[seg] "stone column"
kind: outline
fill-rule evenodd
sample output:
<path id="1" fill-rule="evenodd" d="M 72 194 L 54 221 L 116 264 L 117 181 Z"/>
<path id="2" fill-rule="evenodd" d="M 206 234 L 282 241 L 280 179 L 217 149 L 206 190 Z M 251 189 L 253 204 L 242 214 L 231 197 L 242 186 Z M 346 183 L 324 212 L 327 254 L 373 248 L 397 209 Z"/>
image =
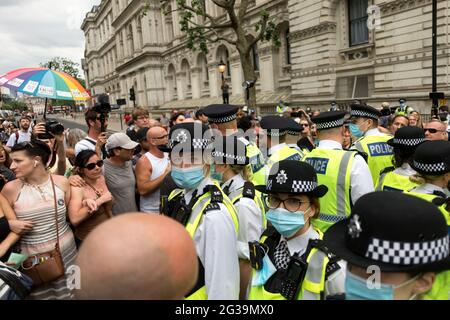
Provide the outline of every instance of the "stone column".
<path id="1" fill-rule="evenodd" d="M 243 93 L 242 85 L 243 81 L 243 73 L 241 64 L 239 56 L 237 55 L 238 56 L 234 56 L 230 57 L 230 67 L 232 90 L 232 95 L 242 95 Z"/>
<path id="2" fill-rule="evenodd" d="M 200 67 L 193 67 L 195 68 L 191 68 L 191 83 L 192 99 L 197 99 L 201 97 L 201 82 L 202 74 L 201 76 L 202 68 Z"/>
<path id="3" fill-rule="evenodd" d="M 141 22 L 142 29 L 143 43 L 142 45 L 145 46 L 146 44 L 150 44 L 154 42 L 153 41 L 154 34 L 152 34 L 150 24 L 150 16 L 152 13 L 152 11 L 150 11 L 146 16 L 142 17 Z"/>
<path id="4" fill-rule="evenodd" d="M 213 62 L 208 64 L 209 79 L 210 97 L 217 97 L 221 96 L 221 92 L 220 87 L 221 77 L 219 73 L 217 65 L 218 64 L 217 62 Z"/>
<path id="5" fill-rule="evenodd" d="M 274 58 L 274 54 L 273 53 L 275 49 L 270 44 L 269 46 L 263 47 L 259 49 L 260 71 L 260 75 L 259 80 L 261 91 L 264 92 L 266 91 L 273 92 L 275 91 L 275 84 L 277 80 L 276 78 L 277 74 L 275 68 L 277 64 Z"/>
<path id="6" fill-rule="evenodd" d="M 185 74 L 182 72 L 178 72 L 176 73 L 177 91 L 177 95 L 178 95 L 177 99 L 180 100 L 184 100 L 185 98 L 185 91 L 184 93 L 185 85 Z"/>

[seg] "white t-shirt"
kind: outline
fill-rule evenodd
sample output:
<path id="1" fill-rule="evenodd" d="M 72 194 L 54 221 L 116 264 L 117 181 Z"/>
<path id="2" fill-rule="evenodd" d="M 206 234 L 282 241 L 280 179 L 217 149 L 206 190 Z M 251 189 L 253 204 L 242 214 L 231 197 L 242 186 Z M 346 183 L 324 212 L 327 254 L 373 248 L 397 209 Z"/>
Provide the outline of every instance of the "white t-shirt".
<path id="1" fill-rule="evenodd" d="M 78 142 L 75 146 L 75 156 L 77 156 L 79 152 L 83 151 L 84 150 L 90 150 L 95 151 L 97 141 L 89 137 L 86 137 Z"/>
<path id="2" fill-rule="evenodd" d="M 21 130 L 19 131 L 18 132 L 18 138 L 16 142 L 16 133 L 11 134 L 6 145 L 6 146 L 11 147 L 13 147 L 15 144 L 24 142 L 31 141 L 31 132 L 27 131 L 28 132 L 24 132 Z"/>

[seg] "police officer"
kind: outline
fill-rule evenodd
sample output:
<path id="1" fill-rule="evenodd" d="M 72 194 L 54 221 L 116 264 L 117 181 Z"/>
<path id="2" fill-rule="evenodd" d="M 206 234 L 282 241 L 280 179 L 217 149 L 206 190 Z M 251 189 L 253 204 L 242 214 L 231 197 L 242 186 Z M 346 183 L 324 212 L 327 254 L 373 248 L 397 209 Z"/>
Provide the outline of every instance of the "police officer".
<path id="1" fill-rule="evenodd" d="M 328 193 L 320 199 L 320 213 L 319 218 L 314 221 L 314 226 L 324 232 L 334 223 L 344 219 L 350 215 L 352 205 L 364 194 L 374 191 L 373 184 L 369 168 L 363 157 L 355 151 L 344 151 L 342 145 L 344 141 L 344 120 L 346 113 L 345 111 L 332 111 L 325 112 L 311 119 L 316 125 L 318 133 L 319 143 L 318 147 L 313 150 L 302 159 L 313 166 L 317 174 L 319 183 L 326 185 L 329 189 Z"/>
<path id="2" fill-rule="evenodd" d="M 395 115 L 402 115 L 408 117 L 411 112 L 415 110 L 414 109 L 406 104 L 406 99 L 402 98 L 400 99 L 399 100 L 399 105 L 395 111 Z"/>
<path id="3" fill-rule="evenodd" d="M 350 113 L 352 122 L 349 127 L 351 134 L 357 139 L 351 148 L 352 150 L 356 150 L 366 155 L 369 168 L 371 172 L 373 183 L 375 185 L 382 170 L 392 165 L 392 159 L 393 153 L 392 148 L 386 143 L 393 136 L 382 133 L 378 130 L 378 120 L 381 114 L 378 110 L 368 105 L 356 104 L 352 104 Z"/>
<path id="4" fill-rule="evenodd" d="M 250 243 L 250 251 L 253 270 L 252 282 L 249 292 L 249 299 L 254 300 L 321 300 L 327 295 L 333 295 L 343 292 L 345 263 L 341 261 L 330 253 L 322 241 L 323 234 L 320 230 L 313 227 L 311 223 L 317 216 L 320 210 L 318 199 L 324 196 L 329 191 L 327 187 L 318 183 L 315 171 L 309 164 L 303 162 L 290 160 L 284 160 L 272 166 L 266 186 L 256 186 L 258 190 L 268 194 L 267 204 L 269 208 L 266 217 L 271 224 L 263 234 L 259 243 Z"/>
<path id="5" fill-rule="evenodd" d="M 253 142 L 255 139 L 246 140 L 242 132 L 238 132 L 237 121 L 237 113 L 239 108 L 233 105 L 213 104 L 202 109 L 205 116 L 207 116 L 212 129 L 217 129 L 224 137 L 232 135 L 237 135 L 240 140 L 246 145 L 247 156 L 250 161 L 249 165 L 250 171 L 250 180 L 256 185 L 261 185 L 265 183 L 265 178 L 266 174 L 264 164 L 265 166 L 264 158 L 257 145 Z"/>
<path id="6" fill-rule="evenodd" d="M 282 160 L 296 160 L 300 161 L 304 155 L 302 151 L 289 147 L 286 143 L 286 137 L 290 122 L 292 119 L 276 116 L 267 116 L 263 117 L 260 123 L 262 128 L 265 130 L 267 137 L 267 146 L 268 150 L 267 173 L 268 173 L 273 163 L 278 162 Z"/>
<path id="7" fill-rule="evenodd" d="M 422 184 L 408 192 L 408 194 L 424 199 L 437 205 L 447 222 L 449 234 L 450 232 L 450 204 L 444 190 L 450 182 L 450 142 L 446 141 L 426 141 L 417 148 L 411 162 L 411 167 L 416 170 L 422 179 Z M 450 272 L 445 272 L 438 275 L 432 290 L 425 297 L 429 299 L 449 299 L 450 289 Z"/>
<path id="8" fill-rule="evenodd" d="M 435 206 L 423 200 L 398 192 L 373 192 L 362 197 L 355 203 L 350 217 L 333 225 L 326 233 L 324 237 L 326 244 L 332 252 L 348 262 L 345 283 L 345 298 L 349 300 L 403 300 L 422 299 L 432 287 L 437 273 L 450 269 L 449 240 L 445 220 Z"/>
<path id="9" fill-rule="evenodd" d="M 249 160 L 246 156 L 245 144 L 235 136 L 231 136 L 222 139 L 218 139 L 214 142 L 212 154 L 214 163 L 211 166 L 211 178 L 215 179 L 219 182 L 226 195 L 230 198 L 237 212 L 239 220 L 239 230 L 237 242 L 240 271 L 240 298 L 245 299 L 246 292 L 251 274 L 251 269 L 248 242 L 257 241 L 266 227 L 265 212 L 265 207 L 262 201 L 261 193 L 255 189 L 254 185 L 248 181 L 248 166 Z"/>
<path id="10" fill-rule="evenodd" d="M 393 166 L 387 168 L 382 171 L 376 186 L 376 190 L 381 191 L 407 191 L 413 189 L 418 186 L 417 181 L 410 179 L 410 177 L 416 174 L 416 171 L 412 169 L 409 163 L 417 147 L 426 140 L 423 130 L 417 127 L 406 126 L 397 130 L 394 137 L 386 142 L 393 148 L 394 153 L 393 162 Z"/>
<path id="11" fill-rule="evenodd" d="M 237 215 L 231 201 L 224 193 L 217 182 L 213 181 L 209 176 L 210 167 L 205 156 L 211 151 L 211 135 L 208 128 L 199 123 L 190 122 L 174 125 L 170 131 L 169 144 L 164 147 L 160 147 L 162 151 L 169 152 L 172 165 L 171 175 L 179 189 L 172 191 L 167 199 L 162 198 L 162 212 L 183 224 L 195 242 L 199 261 L 199 272 L 198 283 L 185 298 L 198 300 L 213 299 L 238 299 L 239 289 L 239 267 L 237 255 L 237 236 L 239 227 Z"/>

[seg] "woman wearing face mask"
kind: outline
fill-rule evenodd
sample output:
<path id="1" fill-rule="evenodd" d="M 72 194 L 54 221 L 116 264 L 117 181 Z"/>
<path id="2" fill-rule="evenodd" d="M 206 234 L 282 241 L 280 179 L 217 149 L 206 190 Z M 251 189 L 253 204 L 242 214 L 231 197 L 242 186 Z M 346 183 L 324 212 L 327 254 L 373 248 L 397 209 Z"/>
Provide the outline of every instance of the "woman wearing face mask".
<path id="1" fill-rule="evenodd" d="M 412 169 L 409 163 L 417 147 L 426 140 L 425 139 L 424 131 L 416 127 L 409 126 L 398 129 L 393 138 L 387 141 L 388 145 L 392 146 L 394 151 L 393 164 L 394 166 L 387 168 L 381 172 L 380 177 L 375 188 L 378 191 L 407 191 L 417 187 L 417 183 L 415 180 L 411 181 L 410 177 L 416 174 L 416 170 Z"/>
<path id="2" fill-rule="evenodd" d="M 106 185 L 105 179 L 102 173 L 103 160 L 99 159 L 95 151 L 91 150 L 83 150 L 77 156 L 75 162 L 75 166 L 86 184 L 86 186 L 82 188 L 71 186 L 71 196 L 68 213 L 71 224 L 75 227 L 75 239 L 79 248 L 80 244 L 92 230 L 100 224 L 112 217 L 112 204 L 113 198 Z"/>
<path id="3" fill-rule="evenodd" d="M 161 198 L 162 212 L 183 224 L 195 242 L 200 265 L 197 285 L 186 295 L 186 299 L 202 300 L 227 299 L 236 300 L 239 296 L 239 270 L 237 242 L 237 234 L 239 227 L 237 215 L 231 201 L 224 193 L 217 182 L 213 181 L 209 176 L 210 169 L 208 155 L 211 156 L 211 133 L 207 127 L 199 123 L 191 122 L 176 125 L 171 128 L 168 145 L 159 147 L 161 151 L 170 153 L 171 166 L 171 176 L 179 188 L 171 192 L 167 199 Z"/>
<path id="4" fill-rule="evenodd" d="M 73 234 L 66 219 L 67 207 L 70 197 L 70 187 L 68 181 L 65 177 L 49 174 L 46 167 L 50 157 L 51 151 L 47 144 L 38 140 L 16 144 L 12 149 L 11 154 L 12 163 L 11 168 L 16 175 L 17 179 L 6 184 L 2 192 L 15 212 L 18 220 L 32 222 L 32 229 L 21 236 L 18 248 L 21 254 L 29 256 L 22 266 L 27 268 L 31 267 L 36 263 L 34 259 L 35 255 L 52 251 L 58 242 L 65 272 L 72 265 L 76 255 L 76 248 Z M 70 299 L 72 294 L 67 275 L 63 275 L 57 279 L 34 287 L 29 297 L 31 299 Z"/>
<path id="5" fill-rule="evenodd" d="M 239 230 L 237 242 L 240 271 L 240 299 L 245 299 L 247 289 L 251 275 L 251 268 L 248 243 L 253 241 L 257 241 L 266 227 L 266 223 L 264 214 L 265 210 L 261 195 L 249 180 L 249 170 L 247 166 L 250 160 L 246 156 L 246 145 L 235 136 L 230 136 L 215 140 L 212 154 L 214 163 L 211 166 L 211 177 L 219 182 L 226 195 L 230 198 L 237 211 L 239 222 Z"/>
<path id="6" fill-rule="evenodd" d="M 449 242 L 449 237 L 445 221 L 438 209 L 429 202 L 398 192 L 373 192 L 360 198 L 352 209 L 352 213 L 350 217 L 333 225 L 325 234 L 325 241 L 330 250 L 348 262 L 345 283 L 345 300 L 403 300 L 424 299 L 424 294 L 429 293 L 436 280 L 436 273 L 450 269 Z"/>
<path id="7" fill-rule="evenodd" d="M 318 199 L 324 196 L 329 189 L 323 185 L 318 185 L 316 173 L 313 167 L 304 162 L 289 160 L 284 160 L 273 165 L 268 178 L 266 186 L 256 186 L 258 190 L 268 194 L 267 203 L 269 209 L 265 217 L 272 226 L 268 227 L 262 236 L 259 243 L 249 243 L 252 265 L 257 267 L 253 270 L 252 280 L 249 289 L 249 300 L 321 300 L 330 295 L 335 295 L 343 292 L 344 284 L 345 264 L 336 257 L 330 254 L 321 240 L 323 236 L 322 232 L 311 225 L 311 220 L 316 218 L 320 211 Z"/>

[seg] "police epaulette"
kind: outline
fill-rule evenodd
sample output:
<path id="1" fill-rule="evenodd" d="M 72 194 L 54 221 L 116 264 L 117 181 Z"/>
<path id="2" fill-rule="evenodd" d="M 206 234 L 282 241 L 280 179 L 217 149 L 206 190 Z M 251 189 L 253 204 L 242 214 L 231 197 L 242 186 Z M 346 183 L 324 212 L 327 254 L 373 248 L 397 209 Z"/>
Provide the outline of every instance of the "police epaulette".
<path id="1" fill-rule="evenodd" d="M 222 203 L 223 201 L 223 197 L 222 193 L 217 186 L 213 185 L 210 185 L 209 187 L 209 191 L 211 195 L 211 203 Z"/>
<path id="2" fill-rule="evenodd" d="M 314 239 L 316 240 L 310 240 L 308 245 L 307 254 L 309 255 L 310 250 L 314 247 L 326 254 L 329 260 L 326 267 L 326 278 L 341 268 L 337 262 L 341 259 L 340 258 L 330 251 L 328 247 L 326 246 L 324 241 L 319 239 Z"/>
<path id="3" fill-rule="evenodd" d="M 392 167 L 387 167 L 383 169 L 380 173 L 380 175 L 390 172 L 395 170 L 395 167 L 391 166 Z"/>
<path id="4" fill-rule="evenodd" d="M 250 182 L 246 181 L 244 184 L 242 195 L 247 198 L 254 199 L 255 197 L 255 189 L 254 185 Z"/>
<path id="5" fill-rule="evenodd" d="M 220 210 L 220 206 L 219 203 L 212 202 L 210 203 L 205 207 L 205 211 L 204 211 L 205 213 L 211 211 Z"/>

